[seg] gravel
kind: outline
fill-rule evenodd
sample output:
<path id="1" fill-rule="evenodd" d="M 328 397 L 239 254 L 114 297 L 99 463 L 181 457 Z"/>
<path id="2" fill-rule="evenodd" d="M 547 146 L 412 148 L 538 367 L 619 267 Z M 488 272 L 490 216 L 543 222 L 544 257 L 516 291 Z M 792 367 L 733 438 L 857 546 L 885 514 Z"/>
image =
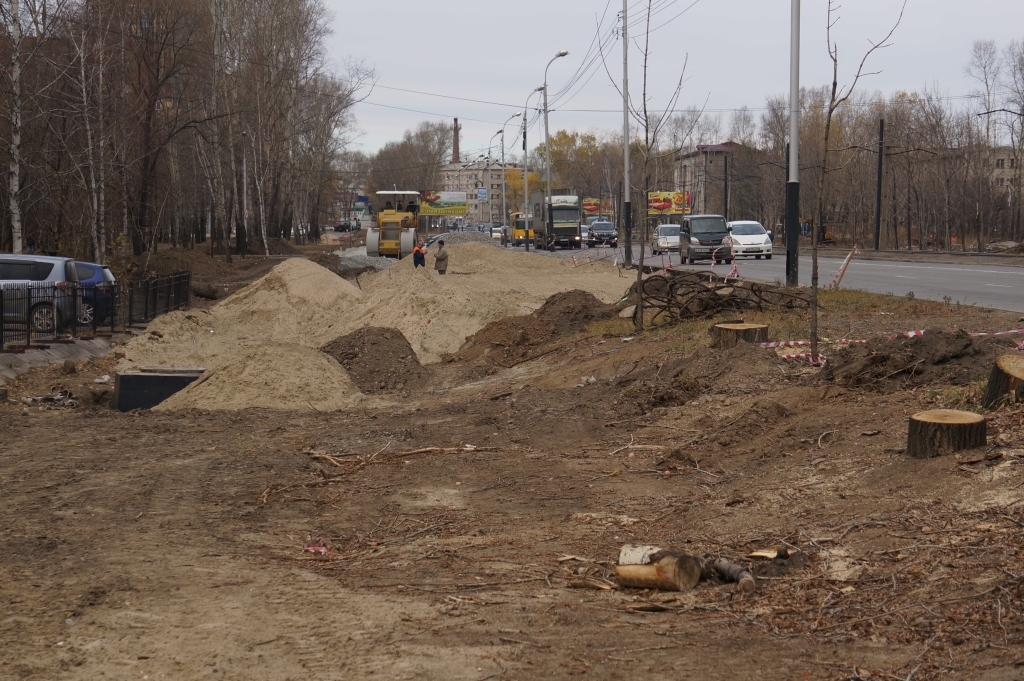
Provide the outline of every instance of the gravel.
<path id="1" fill-rule="evenodd" d="M 474 231 L 465 231 L 461 232 L 449 232 L 442 237 L 446 244 L 479 243 L 484 243 L 496 246 L 500 246 L 500 240 L 492 238 L 489 233 Z"/>
<path id="2" fill-rule="evenodd" d="M 368 267 L 372 267 L 378 271 L 386 269 L 397 262 L 397 259 L 382 257 L 371 257 L 366 255 L 366 250 L 365 246 L 346 249 L 338 250 L 333 253 L 339 258 L 338 270 L 351 269 L 360 269 Z"/>

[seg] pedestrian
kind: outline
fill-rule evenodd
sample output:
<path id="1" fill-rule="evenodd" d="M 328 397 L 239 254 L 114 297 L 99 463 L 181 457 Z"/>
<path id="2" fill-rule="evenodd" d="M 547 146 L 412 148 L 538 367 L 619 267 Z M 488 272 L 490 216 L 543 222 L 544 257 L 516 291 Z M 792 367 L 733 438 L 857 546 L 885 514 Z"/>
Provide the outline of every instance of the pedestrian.
<path id="1" fill-rule="evenodd" d="M 438 240 L 438 249 L 435 255 L 435 268 L 439 275 L 445 275 L 448 265 L 448 259 L 449 255 L 444 240 Z"/>
<path id="2" fill-rule="evenodd" d="M 414 268 L 421 267 L 425 267 L 425 252 L 422 243 L 418 242 L 414 248 L 413 255 Z"/>

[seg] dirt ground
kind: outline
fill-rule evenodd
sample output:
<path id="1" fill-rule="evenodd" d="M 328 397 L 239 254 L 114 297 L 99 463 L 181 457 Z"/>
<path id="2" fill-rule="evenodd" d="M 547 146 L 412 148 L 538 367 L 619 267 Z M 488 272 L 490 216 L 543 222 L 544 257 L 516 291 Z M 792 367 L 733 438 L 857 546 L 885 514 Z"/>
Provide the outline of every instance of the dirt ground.
<path id="1" fill-rule="evenodd" d="M 647 331 L 632 340 L 631 324 L 581 294 L 564 295 L 520 323 L 492 323 L 444 361 L 415 369 L 428 378 L 397 386 L 387 360 L 375 389 L 369 372 L 355 382 L 387 394 L 391 406 L 337 413 L 272 411 L 119 413 L 110 409 L 110 389 L 93 379 L 113 373 L 114 358 L 84 363 L 70 376 L 55 366 L 33 371 L 10 388 L 12 400 L 67 387 L 80 402 L 75 409 L 39 410 L 13 401 L 0 407 L 0 640 L 0 679 L 263 679 L 440 678 L 458 680 L 559 678 L 842 679 L 1019 679 L 1024 665 L 1024 541 L 1024 409 L 1010 407 L 989 415 L 989 447 L 926 461 L 905 456 L 907 415 L 928 407 L 976 408 L 992 355 L 1012 351 L 1020 336 L 973 339 L 942 330 L 998 331 L 1019 326 L 1018 315 L 843 291 L 823 294 L 823 337 L 873 339 L 869 346 L 829 347 L 830 371 L 779 358 L 779 352 L 742 345 L 726 351 L 709 348 L 708 320 Z M 759 577 L 756 593 L 744 598 L 729 584 L 707 581 L 684 593 L 618 589 L 613 566 L 624 543 L 654 544 L 750 564 Z M 349 339 L 360 350 L 337 357 L 352 363 L 374 342 L 395 360 L 409 356 L 404 335 L 374 328 Z M 771 341 L 803 339 L 806 313 L 746 315 L 769 324 Z M 748 559 L 753 550 L 788 546 L 791 559 Z M 525 328 L 526 353 L 513 353 L 515 327 Z M 923 338 L 886 338 L 911 329 L 930 329 Z M 303 550 L 325 543 L 327 555 Z"/>

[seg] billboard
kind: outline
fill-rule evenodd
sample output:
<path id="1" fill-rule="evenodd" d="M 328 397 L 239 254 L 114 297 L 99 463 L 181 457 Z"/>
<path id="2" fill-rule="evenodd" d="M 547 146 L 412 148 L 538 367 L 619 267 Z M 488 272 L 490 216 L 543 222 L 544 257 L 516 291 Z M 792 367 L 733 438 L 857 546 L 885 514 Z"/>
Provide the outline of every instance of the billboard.
<path id="1" fill-rule="evenodd" d="M 482 202 L 486 202 L 488 199 L 488 189 L 485 187 L 478 187 L 477 190 L 477 201 Z"/>
<path id="2" fill-rule="evenodd" d="M 612 202 L 610 198 L 583 198 L 583 212 L 585 216 L 592 217 L 602 215 L 610 215 L 613 213 Z"/>
<path id="3" fill-rule="evenodd" d="M 689 192 L 648 192 L 648 216 L 655 216 L 678 215 L 689 214 Z"/>
<path id="4" fill-rule="evenodd" d="M 467 212 L 467 192 L 425 191 L 420 193 L 420 207 L 419 214 L 423 216 L 465 216 Z"/>

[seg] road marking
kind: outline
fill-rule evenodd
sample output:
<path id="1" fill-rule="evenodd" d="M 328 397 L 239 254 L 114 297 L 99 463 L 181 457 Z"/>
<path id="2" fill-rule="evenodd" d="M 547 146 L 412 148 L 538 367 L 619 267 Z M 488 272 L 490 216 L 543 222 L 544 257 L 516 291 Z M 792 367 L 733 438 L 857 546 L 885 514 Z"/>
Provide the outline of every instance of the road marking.
<path id="1" fill-rule="evenodd" d="M 917 279 L 917 277 L 912 277 L 900 275 L 892 275 L 897 278 L 912 279 Z"/>
<path id="2" fill-rule="evenodd" d="M 994 287 L 999 287 L 1012 288 L 1012 286 L 1008 285 L 989 284 L 985 284 L 985 286 Z"/>

